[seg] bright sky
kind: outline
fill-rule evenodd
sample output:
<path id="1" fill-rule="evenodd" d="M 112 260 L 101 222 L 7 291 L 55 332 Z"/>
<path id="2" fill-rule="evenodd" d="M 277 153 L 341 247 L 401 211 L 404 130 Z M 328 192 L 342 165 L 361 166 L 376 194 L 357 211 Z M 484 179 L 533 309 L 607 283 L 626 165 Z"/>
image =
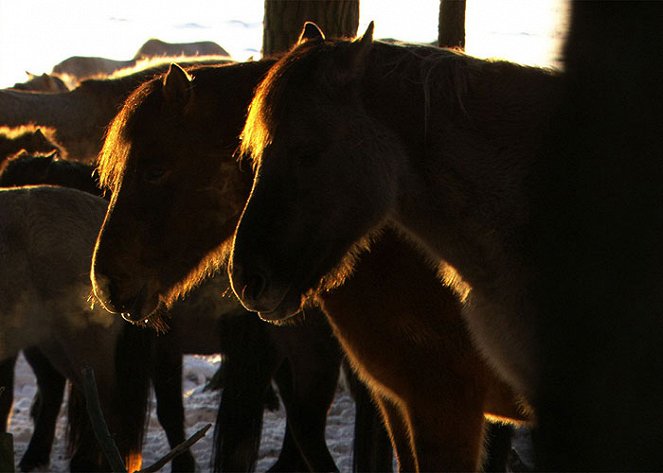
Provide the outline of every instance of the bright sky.
<path id="1" fill-rule="evenodd" d="M 49 72 L 54 64 L 73 55 L 106 57 L 114 59 L 130 59 L 144 42 L 152 36 L 169 42 L 216 41 L 240 61 L 252 55 L 258 57 L 261 44 L 263 7 L 265 0 L 189 0 L 185 2 L 168 0 L 0 0 L 0 88 L 25 80 L 25 70 L 35 73 Z M 467 53 L 483 57 L 502 57 L 519 62 L 535 65 L 554 65 L 566 26 L 566 0 L 467 0 Z M 360 32 L 373 19 L 376 25 L 376 37 L 389 37 L 405 41 L 428 42 L 436 40 L 439 0 L 360 0 L 361 11 Z"/>

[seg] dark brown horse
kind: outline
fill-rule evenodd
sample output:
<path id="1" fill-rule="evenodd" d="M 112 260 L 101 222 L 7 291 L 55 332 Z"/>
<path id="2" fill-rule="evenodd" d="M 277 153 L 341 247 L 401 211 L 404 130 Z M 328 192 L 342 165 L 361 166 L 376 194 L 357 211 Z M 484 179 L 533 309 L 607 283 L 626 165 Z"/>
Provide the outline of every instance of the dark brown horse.
<path id="1" fill-rule="evenodd" d="M 114 192 L 109 212 L 97 244 L 92 276 L 97 297 L 111 309 L 137 321 L 149 316 L 161 303 L 167 303 L 223 255 L 223 245 L 232 235 L 235 223 L 248 192 L 247 175 L 239 172 L 232 156 L 246 105 L 254 86 L 272 64 L 261 62 L 195 70 L 193 79 L 176 66 L 162 79 L 145 84 L 129 98 L 111 127 L 99 165 L 102 181 Z M 370 264 L 328 301 L 327 313 L 351 359 L 382 404 L 392 433 L 392 438 L 403 468 L 439 469 L 477 469 L 481 455 L 484 412 L 511 417 L 520 415 L 510 404 L 506 410 L 492 409 L 507 397 L 508 388 L 497 383 L 470 342 L 454 295 L 419 258 L 411 265 L 399 260 L 412 252 L 406 248 L 398 252 L 376 252 L 385 260 Z M 385 303 L 401 290 L 396 280 L 388 288 L 372 283 L 374 274 L 390 267 L 393 257 L 395 268 L 415 269 L 401 277 L 423 282 L 445 296 L 441 299 L 427 291 L 411 291 L 417 297 L 402 299 L 400 304 Z M 389 369 L 392 356 L 407 352 L 411 354 L 408 360 L 422 370 L 409 369 L 400 363 L 398 369 Z M 130 226 L 143 234 L 130 247 L 122 240 L 122 231 Z M 429 327 L 421 343 L 409 348 L 419 332 L 401 332 L 408 325 Z M 447 423 L 450 405 L 462 421 Z M 446 370 L 454 372 L 453 381 L 438 375 Z M 137 269 L 131 275 L 121 270 L 125 264 Z M 154 219 L 135 210 L 148 207 Z M 429 381 L 424 379 L 430 372 L 440 372 Z M 420 382 L 429 388 L 416 390 Z M 443 437 L 451 442 L 445 450 Z M 287 231 L 285 220 L 280 226 Z"/>
<path id="2" fill-rule="evenodd" d="M 54 151 L 60 151 L 60 147 L 55 142 L 53 137 L 54 129 L 42 129 L 32 125 L 22 125 L 15 127 L 10 127 L 0 126 L 0 164 L 9 157 L 15 155 L 23 150 L 29 153 L 44 153 Z"/>
<path id="3" fill-rule="evenodd" d="M 661 13 L 657 7 L 630 10 L 616 5 L 605 13 L 595 6 L 577 6 L 581 28 L 571 57 L 576 61 L 566 81 L 554 73 L 497 61 L 486 61 L 426 48 L 405 48 L 372 42 L 372 28 L 358 41 L 329 42 L 311 25 L 303 42 L 278 63 L 258 89 L 243 134 L 243 151 L 252 155 L 257 177 L 236 235 L 233 260 L 233 285 L 247 307 L 273 320 L 298 312 L 303 294 L 329 275 L 353 247 L 387 224 L 393 226 L 419 245 L 435 263 L 446 259 L 472 287 L 464 312 L 472 333 L 487 358 L 516 390 L 526 395 L 543 420 L 537 446 L 544 467 L 555 469 L 660 469 L 663 462 L 658 445 L 663 423 L 656 407 L 662 398 L 660 296 L 660 150 L 661 88 L 657 74 L 647 70 L 661 44 L 659 31 L 649 20 Z M 604 25 L 618 25 L 617 55 L 597 38 L 613 28 Z M 631 41 L 639 17 L 648 26 Z M 618 437 L 621 429 L 630 431 L 623 445 Z M 646 60 L 634 53 L 642 44 Z M 608 382 L 616 382 L 616 389 L 603 389 Z M 596 27 L 592 12 L 602 19 Z"/>

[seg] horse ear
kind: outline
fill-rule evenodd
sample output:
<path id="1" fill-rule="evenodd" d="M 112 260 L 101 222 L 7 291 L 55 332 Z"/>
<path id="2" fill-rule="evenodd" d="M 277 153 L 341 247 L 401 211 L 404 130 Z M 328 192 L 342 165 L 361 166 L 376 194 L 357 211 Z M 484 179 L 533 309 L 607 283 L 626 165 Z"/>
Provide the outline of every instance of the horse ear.
<path id="1" fill-rule="evenodd" d="M 189 101 L 192 93 L 191 82 L 191 78 L 187 72 L 178 65 L 174 63 L 172 63 L 163 79 L 163 92 L 166 102 L 179 108 L 183 108 Z"/>
<path id="2" fill-rule="evenodd" d="M 372 20 L 368 26 L 366 31 L 362 37 L 354 40 L 350 45 L 349 49 L 344 56 L 343 62 L 344 66 L 340 68 L 336 79 L 341 83 L 348 83 L 362 76 L 365 68 L 366 59 L 373 44 L 373 38 L 374 24 Z"/>
<path id="3" fill-rule="evenodd" d="M 364 34 L 361 38 L 355 40 L 353 44 L 355 48 L 354 55 L 354 62 L 356 66 L 363 65 L 373 43 L 374 23 L 375 22 L 371 21 L 368 26 Z"/>
<path id="4" fill-rule="evenodd" d="M 25 71 L 26 74 L 28 78 L 28 80 L 31 80 L 36 77 L 35 75 L 28 71 Z"/>
<path id="5" fill-rule="evenodd" d="M 304 25 L 302 31 L 296 44 L 298 45 L 305 42 L 310 41 L 325 41 L 325 36 L 321 29 L 313 22 L 307 21 Z"/>

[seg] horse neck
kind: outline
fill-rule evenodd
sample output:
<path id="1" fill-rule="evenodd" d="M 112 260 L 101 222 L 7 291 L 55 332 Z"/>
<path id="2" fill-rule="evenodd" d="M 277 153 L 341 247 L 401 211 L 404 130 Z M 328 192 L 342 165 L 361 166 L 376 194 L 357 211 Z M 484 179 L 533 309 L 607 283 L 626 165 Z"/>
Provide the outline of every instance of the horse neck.
<path id="1" fill-rule="evenodd" d="M 363 97 L 369 115 L 387 127 L 397 138 L 405 154 L 406 168 L 401 177 L 397 208 L 391 218 L 429 253 L 448 261 L 472 284 L 494 280 L 497 269 L 517 260 L 508 248 L 518 245 L 513 240 L 516 229 L 526 221 L 525 179 L 536 156 L 559 92 L 557 82 L 549 73 L 506 63 L 494 63 L 461 56 L 450 56 L 437 62 L 431 55 L 399 64 L 381 50 L 376 53 L 383 57 L 367 69 Z"/>

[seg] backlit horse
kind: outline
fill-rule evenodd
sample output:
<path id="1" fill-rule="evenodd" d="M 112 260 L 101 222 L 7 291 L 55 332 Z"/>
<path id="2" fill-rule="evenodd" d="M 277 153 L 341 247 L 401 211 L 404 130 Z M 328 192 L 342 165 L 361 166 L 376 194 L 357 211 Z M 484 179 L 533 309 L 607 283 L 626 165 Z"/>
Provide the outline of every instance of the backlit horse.
<path id="1" fill-rule="evenodd" d="M 130 97 L 112 125 L 98 167 L 102 182 L 114 192 L 110 208 L 96 247 L 92 276 L 97 297 L 112 310 L 140 321 L 196 281 L 209 265 L 223 258 L 223 245 L 231 238 L 236 222 L 249 191 L 248 173 L 240 172 L 232 157 L 251 91 L 271 65 L 271 61 L 192 70 L 193 78 L 175 66 L 162 79 L 146 83 Z M 375 267 L 389 268 L 392 256 L 395 266 L 413 271 L 402 275 L 405 280 L 422 281 L 445 296 L 441 299 L 425 291 L 416 291 L 417 297 L 404 298 L 401 304 L 384 304 L 402 289 L 392 280 L 389 287 L 365 282 L 379 269 L 348 281 L 335 298 L 331 296 L 325 308 L 338 337 L 363 378 L 369 382 L 377 399 L 385 399 L 383 409 L 402 468 L 465 470 L 478 468 L 481 456 L 484 412 L 522 418 L 514 406 L 504 402 L 495 410 L 497 400 L 513 402 L 512 393 L 497 381 L 469 341 L 453 294 L 420 259 L 412 265 L 396 260 L 411 253 L 406 249 L 400 253 L 383 252 Z M 421 367 L 421 371 L 401 365 L 390 370 L 393 356 L 408 351 Z M 400 331 L 409 324 L 428 327 L 419 346 L 409 347 L 418 334 Z M 141 236 L 128 244 L 122 237 L 126 228 L 140 229 Z M 453 381 L 442 376 L 426 379 L 428 372 L 454 371 Z M 131 275 L 121 271 L 126 264 L 136 269 Z M 280 228 L 287 232 L 288 220 L 282 220 Z M 140 208 L 150 209 L 150 215 L 137 213 Z M 354 291 L 360 294 L 357 298 L 342 295 Z M 419 321 L 420 313 L 429 319 Z M 417 385 L 429 386 L 417 391 Z"/>

